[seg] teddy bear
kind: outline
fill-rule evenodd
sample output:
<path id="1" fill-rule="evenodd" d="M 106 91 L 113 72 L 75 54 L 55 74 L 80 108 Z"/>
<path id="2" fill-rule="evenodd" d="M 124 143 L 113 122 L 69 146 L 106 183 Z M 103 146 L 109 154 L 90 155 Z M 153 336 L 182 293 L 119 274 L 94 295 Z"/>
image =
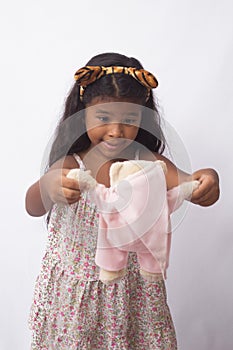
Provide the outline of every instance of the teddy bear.
<path id="1" fill-rule="evenodd" d="M 71 169 L 67 176 L 78 180 L 81 192 L 87 192 L 91 199 L 97 206 L 99 213 L 99 224 L 95 262 L 100 268 L 99 279 L 106 284 L 117 282 L 123 278 L 127 272 L 128 252 L 136 252 L 140 268 L 140 273 L 143 278 L 151 282 L 155 281 L 162 276 L 166 279 L 166 271 L 168 263 L 171 239 L 171 228 L 170 215 L 181 206 L 185 199 L 190 199 L 193 191 L 200 185 L 198 181 L 185 182 L 167 191 L 165 174 L 167 170 L 165 162 L 159 161 L 130 160 L 122 162 L 116 162 L 111 165 L 109 173 L 110 179 L 110 188 L 100 184 L 91 176 L 90 171 Z"/>

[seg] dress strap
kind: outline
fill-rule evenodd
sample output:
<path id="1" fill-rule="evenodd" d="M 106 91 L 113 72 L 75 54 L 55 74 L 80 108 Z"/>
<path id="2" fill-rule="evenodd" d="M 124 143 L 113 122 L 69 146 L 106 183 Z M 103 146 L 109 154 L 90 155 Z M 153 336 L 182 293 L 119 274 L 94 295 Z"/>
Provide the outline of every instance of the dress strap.
<path id="1" fill-rule="evenodd" d="M 140 149 L 137 149 L 135 153 L 135 160 L 140 160 Z"/>
<path id="2" fill-rule="evenodd" d="M 74 153 L 73 156 L 79 165 L 79 167 L 81 170 L 85 170 L 86 169 L 84 164 L 82 160 L 78 154 Z"/>

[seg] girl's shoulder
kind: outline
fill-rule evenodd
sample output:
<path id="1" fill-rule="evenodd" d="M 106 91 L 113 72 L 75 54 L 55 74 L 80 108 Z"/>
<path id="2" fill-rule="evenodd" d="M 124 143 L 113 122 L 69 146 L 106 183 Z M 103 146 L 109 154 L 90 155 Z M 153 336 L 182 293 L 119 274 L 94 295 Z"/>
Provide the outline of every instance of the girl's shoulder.
<path id="1" fill-rule="evenodd" d="M 167 164 L 168 159 L 160 154 L 151 151 L 145 148 L 141 148 L 139 154 L 139 159 L 141 160 L 145 160 L 152 161 L 161 160 L 165 162 Z"/>
<path id="2" fill-rule="evenodd" d="M 80 166 L 80 164 L 78 160 L 78 156 L 72 155 L 67 155 L 54 162 L 50 168 L 51 169 L 64 169 L 62 168 L 68 169 L 79 168 Z"/>
<path id="3" fill-rule="evenodd" d="M 177 167 L 174 163 L 164 156 L 155 152 L 152 152 L 147 150 L 142 149 L 140 152 L 140 159 L 153 161 L 160 160 L 165 162 L 167 170 L 165 175 L 167 184 L 167 188 L 170 189 L 178 185 L 183 182 L 191 180 L 190 179 L 190 174 L 188 174 Z"/>

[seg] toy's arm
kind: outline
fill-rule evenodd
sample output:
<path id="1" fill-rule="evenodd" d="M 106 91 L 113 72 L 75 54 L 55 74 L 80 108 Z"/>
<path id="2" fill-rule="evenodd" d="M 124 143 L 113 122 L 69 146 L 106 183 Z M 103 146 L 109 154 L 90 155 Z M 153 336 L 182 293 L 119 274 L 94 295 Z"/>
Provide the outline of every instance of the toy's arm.
<path id="1" fill-rule="evenodd" d="M 182 183 L 182 184 L 171 189 L 167 192 L 167 196 L 169 211 L 171 213 L 178 209 L 182 204 L 184 200 L 186 200 L 190 201 L 192 197 L 193 192 L 198 189 L 199 185 L 200 187 L 200 182 L 196 180 L 194 181 L 190 181 Z"/>
<path id="2" fill-rule="evenodd" d="M 76 169 L 71 169 L 67 175 L 68 178 L 74 179 L 78 181 L 80 190 L 84 192 L 91 190 L 95 188 L 97 184 L 96 180 L 92 177 L 89 170 L 85 171 L 78 168 L 74 168 Z"/>
<path id="3" fill-rule="evenodd" d="M 90 171 L 88 170 L 74 169 L 71 169 L 67 175 L 68 178 L 70 178 L 74 179 L 78 181 L 81 192 L 89 192 L 92 201 L 97 205 L 100 210 L 105 210 L 110 211 L 115 210 L 113 204 L 118 197 L 114 189 L 110 188 L 98 183 L 92 176 Z"/>

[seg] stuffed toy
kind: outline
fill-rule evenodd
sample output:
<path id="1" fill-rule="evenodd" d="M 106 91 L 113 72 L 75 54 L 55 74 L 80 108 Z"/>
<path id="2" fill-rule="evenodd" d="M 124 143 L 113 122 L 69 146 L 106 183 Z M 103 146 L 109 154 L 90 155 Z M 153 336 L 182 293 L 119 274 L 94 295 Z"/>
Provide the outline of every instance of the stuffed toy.
<path id="1" fill-rule="evenodd" d="M 97 246 L 95 260 L 100 269 L 99 279 L 107 284 L 119 281 L 126 273 L 126 269 L 129 252 L 136 252 L 140 268 L 141 277 L 149 281 L 155 281 L 162 274 L 165 279 L 170 248 L 171 232 L 170 214 L 179 208 L 185 199 L 190 200 L 193 190 L 200 186 L 198 181 L 186 182 L 167 191 L 165 174 L 167 165 L 162 161 L 129 160 L 131 161 L 117 162 L 113 163 L 110 168 L 110 188 L 100 184 L 91 176 L 90 172 L 79 169 L 72 169 L 67 176 L 78 180 L 81 192 L 88 192 L 91 200 L 97 205 L 99 212 L 99 224 Z"/>

